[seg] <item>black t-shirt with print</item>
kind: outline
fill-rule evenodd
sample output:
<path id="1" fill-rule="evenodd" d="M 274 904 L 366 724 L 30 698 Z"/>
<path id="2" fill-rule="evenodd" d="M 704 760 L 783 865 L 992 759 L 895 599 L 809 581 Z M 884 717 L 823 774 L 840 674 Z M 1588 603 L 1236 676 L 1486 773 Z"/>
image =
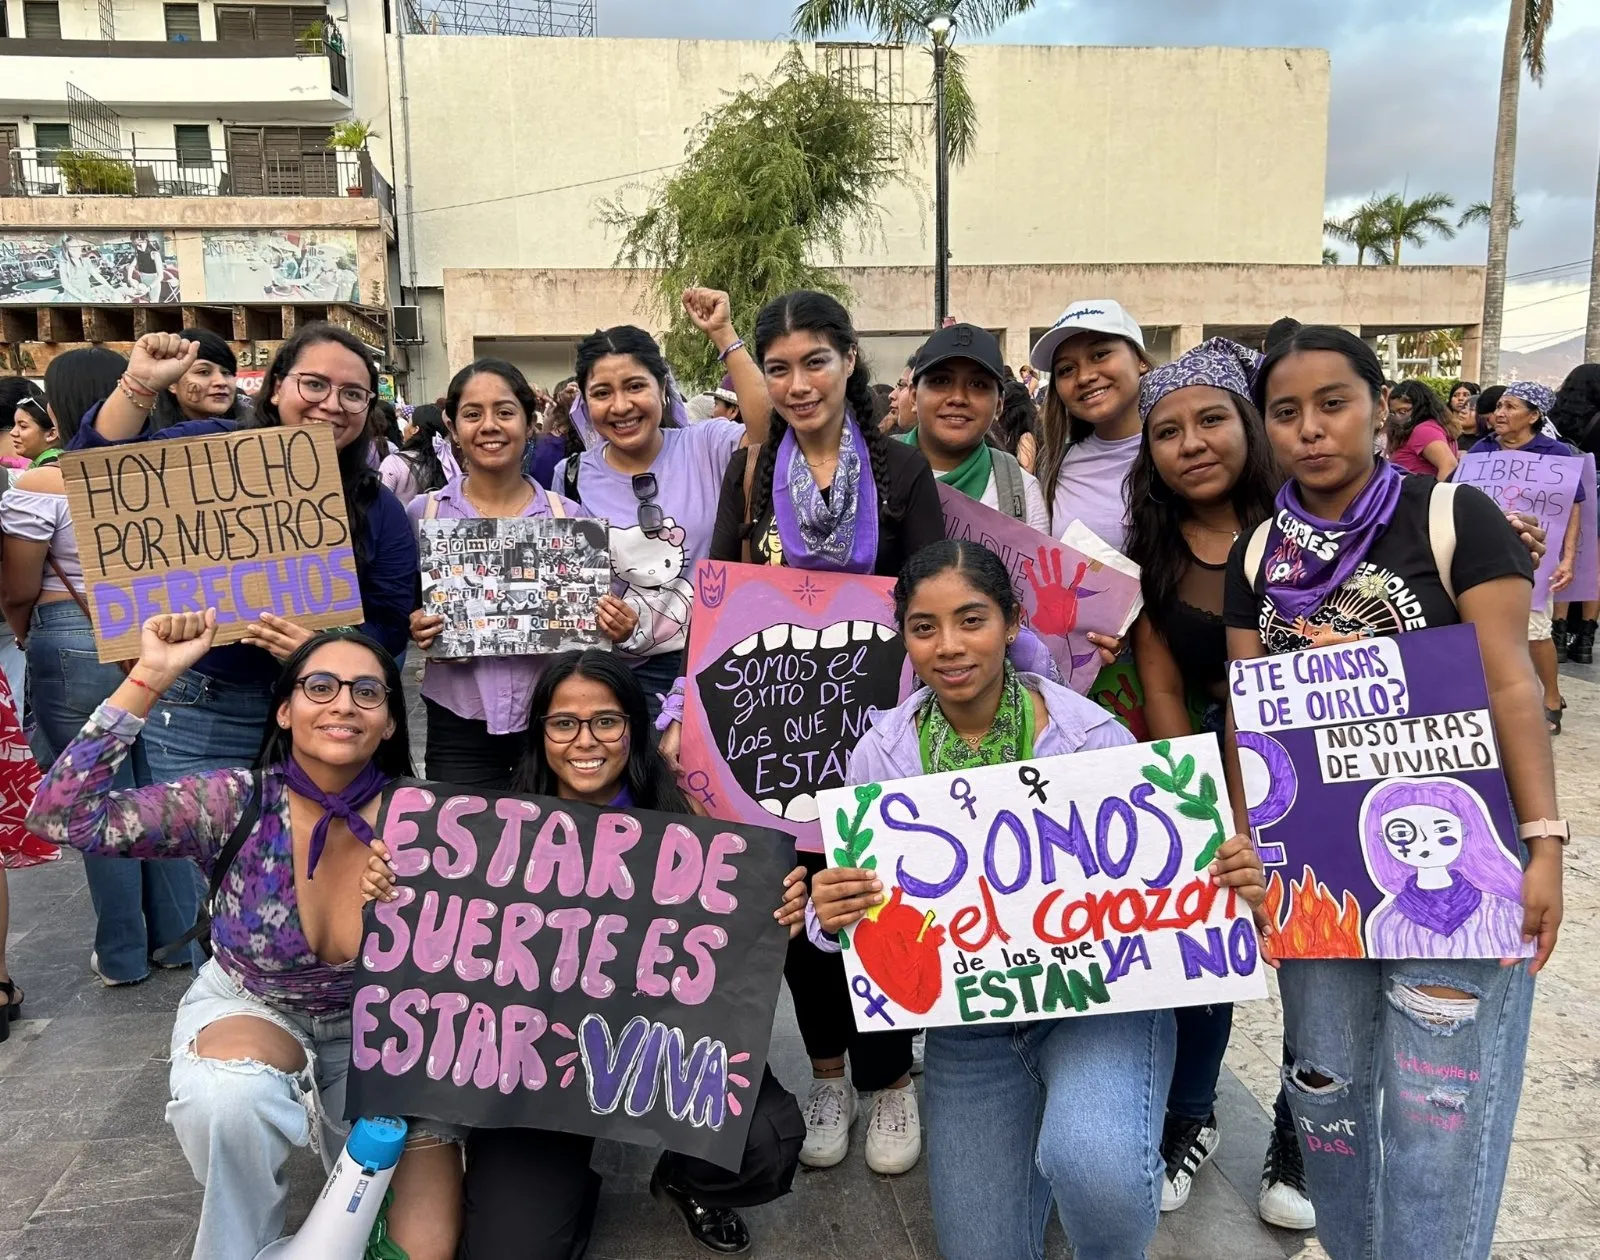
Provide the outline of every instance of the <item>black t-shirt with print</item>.
<path id="1" fill-rule="evenodd" d="M 1245 574 L 1246 533 L 1235 545 L 1229 558 L 1225 599 L 1225 621 L 1230 628 L 1258 630 L 1268 654 L 1291 652 L 1357 637 L 1378 637 L 1458 623 L 1462 620 L 1438 576 L 1428 529 L 1429 501 L 1437 483 L 1430 477 L 1405 477 L 1394 517 L 1350 578 L 1304 620 L 1286 619 L 1262 592 L 1262 573 Z M 1457 536 L 1451 575 L 1457 596 L 1484 582 L 1515 575 L 1533 582 L 1533 565 L 1528 550 L 1491 499 L 1473 486 L 1461 485 L 1454 491 L 1454 516 Z"/>

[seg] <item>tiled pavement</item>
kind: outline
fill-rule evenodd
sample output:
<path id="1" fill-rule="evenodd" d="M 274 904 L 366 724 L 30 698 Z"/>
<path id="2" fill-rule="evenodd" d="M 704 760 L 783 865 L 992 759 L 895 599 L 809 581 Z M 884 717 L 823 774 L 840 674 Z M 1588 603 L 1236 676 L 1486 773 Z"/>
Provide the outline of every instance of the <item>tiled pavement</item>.
<path id="1" fill-rule="evenodd" d="M 153 1260 L 188 1256 L 201 1194 L 164 1120 L 170 1017 L 189 979 L 186 974 L 158 973 L 139 987 L 105 990 L 86 969 L 93 917 L 78 860 L 71 853 L 51 866 L 11 873 L 10 966 L 27 993 L 26 1014 L 0 1049 L 0 1260 Z M 1495 1255 L 1500 1260 L 1600 1260 L 1600 1138 L 1594 1121 L 1600 1094 L 1600 907 L 1600 857 L 1590 855 L 1591 842 L 1575 844 L 1569 866 L 1566 927 L 1556 960 L 1539 986 L 1527 1080 Z M 1157 1260 L 1276 1260 L 1325 1256 L 1313 1238 L 1265 1228 L 1254 1215 L 1254 1197 L 1269 1121 L 1280 1019 L 1275 1001 L 1239 1007 L 1218 1106 L 1224 1142 L 1184 1210 L 1165 1216 L 1152 1255 Z M 925 1164 L 899 1179 L 867 1172 L 858 1139 L 846 1163 L 831 1171 L 801 1174 L 791 1197 L 748 1213 L 758 1260 L 934 1260 Z M 697 1260 L 704 1255 L 646 1193 L 652 1153 L 604 1142 L 595 1157 L 607 1183 L 591 1255 L 595 1260 Z M 1568 733 L 1556 742 L 1564 808 L 1577 833 L 1600 837 L 1600 797 L 1590 787 L 1600 753 L 1600 670 L 1570 670 Z M 793 1087 L 804 1083 L 807 1061 L 785 998 L 772 1047 L 773 1068 Z M 321 1182 L 320 1164 L 304 1154 L 290 1163 L 294 1222 L 303 1215 Z M 1069 1255 L 1059 1230 L 1052 1227 L 1051 1260 Z"/>

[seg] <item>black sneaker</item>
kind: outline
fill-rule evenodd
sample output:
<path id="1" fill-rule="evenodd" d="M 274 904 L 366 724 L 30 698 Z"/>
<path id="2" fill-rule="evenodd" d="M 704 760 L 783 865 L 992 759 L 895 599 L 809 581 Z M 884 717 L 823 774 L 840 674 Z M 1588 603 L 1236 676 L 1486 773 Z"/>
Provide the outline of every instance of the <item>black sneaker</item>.
<path id="1" fill-rule="evenodd" d="M 1182 1207 L 1190 1196 L 1195 1176 L 1211 1158 L 1220 1142 L 1220 1132 L 1214 1113 L 1202 1121 L 1167 1115 L 1161 1146 L 1161 1154 L 1166 1166 L 1162 1189 L 1161 1212 L 1172 1211 Z"/>
<path id="2" fill-rule="evenodd" d="M 711 1251 L 727 1255 L 739 1254 L 750 1249 L 750 1238 L 747 1226 L 737 1212 L 731 1209 L 702 1206 L 685 1192 L 668 1184 L 662 1177 L 658 1167 L 651 1180 L 650 1193 L 659 1201 L 669 1205 L 679 1213 L 694 1240 Z"/>
<path id="3" fill-rule="evenodd" d="M 1258 1203 L 1258 1213 L 1263 1221 L 1281 1228 L 1295 1230 L 1315 1229 L 1316 1213 L 1306 1191 L 1303 1157 L 1299 1141 L 1295 1133 L 1274 1125 L 1265 1160 Z"/>
<path id="4" fill-rule="evenodd" d="M 1569 657 L 1569 623 L 1563 619 L 1555 622 L 1552 627 L 1552 639 L 1558 663 L 1565 663 Z"/>

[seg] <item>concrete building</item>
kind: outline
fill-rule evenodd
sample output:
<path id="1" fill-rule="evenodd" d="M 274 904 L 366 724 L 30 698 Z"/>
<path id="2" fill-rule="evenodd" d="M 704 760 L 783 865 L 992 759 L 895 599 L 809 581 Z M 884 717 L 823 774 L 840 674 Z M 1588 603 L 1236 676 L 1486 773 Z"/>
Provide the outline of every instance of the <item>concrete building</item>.
<path id="1" fill-rule="evenodd" d="M 38 376 L 57 353 L 93 341 L 119 349 L 145 331 L 204 325 L 235 341 L 245 373 L 257 372 L 299 322 L 330 317 L 386 353 L 395 222 L 388 143 L 356 151 L 329 148 L 330 127 L 350 119 L 370 120 L 386 132 L 389 108 L 384 0 L 272 4 L 119 0 L 3 0 L 0 76 L 0 370 Z"/>
<path id="2" fill-rule="evenodd" d="M 952 311 L 1002 334 L 1008 360 L 1021 363 L 1030 339 L 1075 298 L 1115 296 L 1139 317 L 1158 356 L 1222 331 L 1253 339 L 1284 313 L 1359 328 L 1365 335 L 1437 327 L 1468 327 L 1467 366 L 1474 367 L 1482 298 L 1481 268 L 1321 266 L 1329 77 L 1327 53 L 1303 49 L 1183 49 L 966 45 L 966 76 L 981 121 L 975 154 L 951 177 Z M 625 321 L 660 327 L 641 274 L 614 266 L 618 243 L 601 224 L 602 201 L 636 204 L 681 161 L 691 128 L 747 76 L 770 74 L 789 46 L 778 43 L 422 35 L 391 41 L 391 78 L 411 125 L 395 143 L 396 184 L 411 186 L 410 204 L 401 204 L 402 284 L 421 307 L 425 345 L 410 353 L 414 397 L 433 396 L 474 353 L 504 354 L 547 385 L 570 370 L 574 341 L 596 327 Z M 903 154 L 905 181 L 884 197 L 879 228 L 839 260 L 855 292 L 854 314 L 879 377 L 892 380 L 927 330 L 932 310 L 931 152 Z M 875 100 L 921 124 L 929 93 L 929 59 L 919 50 L 819 44 L 809 55 L 852 76 Z"/>

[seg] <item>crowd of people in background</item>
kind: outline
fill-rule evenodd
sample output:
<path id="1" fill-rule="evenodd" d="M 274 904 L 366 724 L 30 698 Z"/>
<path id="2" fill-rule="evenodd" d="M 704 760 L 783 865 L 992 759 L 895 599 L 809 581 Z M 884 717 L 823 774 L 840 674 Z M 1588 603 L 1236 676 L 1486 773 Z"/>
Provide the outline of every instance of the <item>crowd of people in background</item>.
<path id="1" fill-rule="evenodd" d="M 170 1123 L 205 1193 L 196 1256 L 249 1257 L 280 1234 L 288 1199 L 282 1166 L 297 1145 L 338 1154 L 361 901 L 394 893 L 376 821 L 382 787 L 413 769 L 405 694 L 407 652 L 424 653 L 442 624 L 420 608 L 418 529 L 424 519 L 594 516 L 610 522 L 614 567 L 665 565 L 670 575 L 643 591 L 620 580 L 597 614 L 607 651 L 428 664 L 421 675 L 426 777 L 460 786 L 689 813 L 676 780 L 690 606 L 677 582 L 705 558 L 896 578 L 896 614 L 921 690 L 870 729 L 849 764 L 860 783 L 1132 743 L 1116 717 L 1064 686 L 1026 627 L 1003 564 L 979 545 L 944 540 L 941 483 L 1054 538 L 1085 529 L 1141 566 L 1145 610 L 1126 640 L 1096 638 L 1104 660 L 1130 659 L 1142 681 L 1150 739 L 1227 732 L 1227 662 L 1319 644 L 1316 613 L 1351 568 L 1280 582 L 1248 570 L 1248 541 L 1282 517 L 1346 531 L 1418 590 L 1426 625 L 1476 624 L 1517 816 L 1557 819 L 1549 738 L 1563 721 L 1559 662 L 1592 663 L 1600 605 L 1560 600 L 1576 575 L 1579 519 L 1558 539 L 1466 487 L 1455 497 L 1456 565 L 1439 574 L 1425 546 L 1431 495 L 1471 450 L 1600 451 L 1600 364 L 1577 368 L 1561 387 L 1386 380 L 1374 349 L 1348 332 L 1280 320 L 1258 348 L 1216 339 L 1158 365 L 1133 314 L 1111 299 L 1073 302 L 1015 369 L 990 331 L 952 321 L 878 385 L 845 306 L 818 292 L 780 296 L 739 336 L 723 293 L 691 289 L 683 307 L 716 349 L 724 373 L 709 391 L 686 397 L 654 336 L 633 325 L 598 330 L 578 344 L 572 374 L 545 390 L 500 358 L 462 365 L 436 402 L 384 404 L 372 354 L 343 329 L 312 323 L 282 343 L 252 405 L 227 341 L 202 329 L 141 337 L 128 355 L 78 348 L 53 359 L 42 382 L 0 381 L 0 764 L 0 1041 L 26 997 L 5 966 L 5 870 L 80 849 L 97 921 L 86 964 L 108 986 L 138 985 L 155 966 L 196 970 L 172 1034 Z M 1180 1210 L 1221 1141 L 1215 1101 L 1233 1013 L 1226 1005 L 993 1027 L 860 1033 L 853 1020 L 836 934 L 882 898 L 882 880 L 808 856 L 772 894 L 774 917 L 792 931 L 784 973 L 812 1072 L 799 1101 L 768 1072 L 740 1174 L 669 1155 L 651 1185 L 709 1251 L 734 1254 L 751 1242 L 739 1210 L 786 1194 L 797 1163 L 823 1170 L 845 1161 L 859 1111 L 867 1166 L 883 1176 L 907 1173 L 928 1149 L 934 1227 L 949 1260 L 1038 1256 L 1053 1203 L 1081 1260 L 1141 1258 L 1164 1211 Z M 1434 960 L 1424 991 L 1403 989 L 1379 962 L 1284 964 L 1284 1076 L 1263 1161 L 1259 1213 L 1275 1226 L 1313 1228 L 1331 1257 L 1486 1257 L 1509 1153 L 1534 983 L 1559 925 L 1560 847 L 1543 835 L 1529 841 L 1522 896 L 1539 951 L 1534 964 Z M 321 634 L 263 613 L 238 644 L 214 646 L 215 618 L 199 611 L 152 618 L 131 666 L 100 663 L 59 458 L 72 450 L 313 423 L 332 431 L 366 621 Z M 387 1227 L 412 1260 L 457 1256 L 573 1260 L 586 1248 L 599 1194 L 589 1138 L 524 1130 L 465 1131 L 414 1124 Z M 1479 1031 L 1455 1056 L 1493 1099 L 1457 1127 L 1386 1129 L 1379 1113 L 1391 1074 L 1369 1042 L 1426 1037 L 1403 1005 L 1471 1002 Z M 1339 1114 L 1386 1149 L 1306 1167 L 1301 1138 L 1334 1079 L 1351 1083 Z M 1212 876 L 1259 904 L 1265 880 L 1242 813 Z M 1550 603 L 1530 603 L 1534 561 L 1556 551 Z M 190 929 L 215 898 L 209 952 Z"/>

